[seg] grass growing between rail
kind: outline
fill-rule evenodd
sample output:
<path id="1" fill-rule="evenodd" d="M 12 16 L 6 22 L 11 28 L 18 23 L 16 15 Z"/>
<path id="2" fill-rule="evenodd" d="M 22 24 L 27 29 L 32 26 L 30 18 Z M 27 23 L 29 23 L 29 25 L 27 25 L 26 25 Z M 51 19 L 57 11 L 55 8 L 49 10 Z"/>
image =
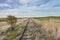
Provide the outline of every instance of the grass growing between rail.
<path id="1" fill-rule="evenodd" d="M 13 40 L 13 37 L 14 39 L 17 35 L 18 34 L 19 34 L 18 30 L 20 30 L 18 29 L 16 30 L 15 30 L 9 33 L 8 38 L 8 40 Z"/>
<path id="2" fill-rule="evenodd" d="M 1 29 L 0 31 L 0 35 L 1 35 L 3 31 Z"/>
<path id="3" fill-rule="evenodd" d="M 19 36 L 22 30 L 22 26 L 24 25 L 18 25 L 20 26 L 16 27 L 17 29 L 11 31 L 8 35 L 8 40 L 15 40 L 17 36 L 18 37 Z M 10 29 L 11 29 L 11 28 L 10 27 Z"/>

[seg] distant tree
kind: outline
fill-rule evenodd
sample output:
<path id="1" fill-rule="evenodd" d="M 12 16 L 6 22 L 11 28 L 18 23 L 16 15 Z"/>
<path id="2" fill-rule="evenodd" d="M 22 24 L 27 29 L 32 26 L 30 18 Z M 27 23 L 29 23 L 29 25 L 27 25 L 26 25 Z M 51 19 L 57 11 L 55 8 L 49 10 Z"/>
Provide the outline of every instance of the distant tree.
<path id="1" fill-rule="evenodd" d="M 16 26 L 17 18 L 15 16 L 9 15 L 7 18 L 7 23 L 11 25 L 12 29 L 14 29 L 12 28 Z"/>

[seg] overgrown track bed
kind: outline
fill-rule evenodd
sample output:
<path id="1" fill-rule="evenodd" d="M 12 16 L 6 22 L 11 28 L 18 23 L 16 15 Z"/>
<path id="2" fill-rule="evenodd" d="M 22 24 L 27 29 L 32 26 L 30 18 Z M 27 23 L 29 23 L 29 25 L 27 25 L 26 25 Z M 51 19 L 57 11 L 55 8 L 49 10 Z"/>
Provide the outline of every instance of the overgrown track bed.
<path id="1" fill-rule="evenodd" d="M 29 19 L 28 22 L 27 22 L 25 27 L 21 35 L 18 39 L 19 40 L 40 40 L 41 35 L 39 35 L 43 33 L 42 30 L 39 29 L 43 26 L 41 25 L 37 25 L 39 24 L 35 23 L 35 21 L 31 19 Z M 41 37 L 41 39 L 42 39 L 42 38 Z"/>
<path id="2" fill-rule="evenodd" d="M 20 24 L 19 24 L 15 27 L 13 28 L 15 29 L 4 33 L 4 35 L 6 35 L 5 39 L 3 40 L 43 40 L 44 38 L 44 33 L 45 35 L 44 31 L 45 32 L 42 28 L 42 24 L 38 25 L 40 24 L 38 24 L 33 20 L 29 18 L 30 19 L 28 19 L 24 21 Z M 10 29 L 9 28 L 9 30 L 10 30 Z"/>
<path id="3" fill-rule="evenodd" d="M 17 40 L 22 40 L 25 32 L 26 32 L 30 19 L 29 21 L 29 18 L 24 29 L 22 33 L 20 38 Z"/>
<path id="4" fill-rule="evenodd" d="M 9 33 L 11 33 L 11 32 L 16 30 L 20 28 L 20 24 L 21 25 L 27 21 L 27 20 L 28 19 L 24 20 L 17 25 L 13 27 L 8 28 L 6 31 L 2 32 L 2 35 L 1 33 L 0 38 L 2 38 L 3 40 L 7 39 L 5 40 L 9 40 L 8 37 Z M 15 30 L 12 30 L 13 29 Z"/>

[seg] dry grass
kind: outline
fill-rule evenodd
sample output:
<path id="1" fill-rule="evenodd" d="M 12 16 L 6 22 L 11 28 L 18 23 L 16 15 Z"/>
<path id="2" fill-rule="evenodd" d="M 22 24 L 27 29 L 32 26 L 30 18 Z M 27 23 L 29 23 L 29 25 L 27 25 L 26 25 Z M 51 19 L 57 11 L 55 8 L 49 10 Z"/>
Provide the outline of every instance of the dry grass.
<path id="1" fill-rule="evenodd" d="M 60 20 L 56 19 L 55 21 L 54 19 L 46 20 L 45 21 L 41 21 L 39 20 L 39 21 L 37 20 L 34 21 L 37 22 L 38 24 L 42 24 L 42 27 L 43 29 L 41 29 L 45 31 L 46 34 L 45 35 L 47 36 L 47 39 L 46 40 L 60 40 Z M 40 21 L 40 22 L 39 21 Z M 46 38 L 46 37 L 45 38 Z"/>
<path id="2" fill-rule="evenodd" d="M 58 20 L 51 20 L 47 21 L 43 21 L 43 30 L 44 28 L 47 33 L 52 33 L 49 35 L 53 35 L 53 37 L 57 39 L 58 38 L 60 37 L 60 21 Z"/>

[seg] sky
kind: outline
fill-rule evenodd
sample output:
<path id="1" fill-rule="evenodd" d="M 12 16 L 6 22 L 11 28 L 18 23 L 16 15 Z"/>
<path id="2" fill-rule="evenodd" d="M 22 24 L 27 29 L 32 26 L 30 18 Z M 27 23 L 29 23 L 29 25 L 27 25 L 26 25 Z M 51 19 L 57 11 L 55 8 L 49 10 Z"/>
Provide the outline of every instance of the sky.
<path id="1" fill-rule="evenodd" d="M 0 17 L 5 17 L 9 15 L 12 15 L 18 17 L 37 17 L 50 16 L 60 16 L 60 0 L 0 0 Z"/>

